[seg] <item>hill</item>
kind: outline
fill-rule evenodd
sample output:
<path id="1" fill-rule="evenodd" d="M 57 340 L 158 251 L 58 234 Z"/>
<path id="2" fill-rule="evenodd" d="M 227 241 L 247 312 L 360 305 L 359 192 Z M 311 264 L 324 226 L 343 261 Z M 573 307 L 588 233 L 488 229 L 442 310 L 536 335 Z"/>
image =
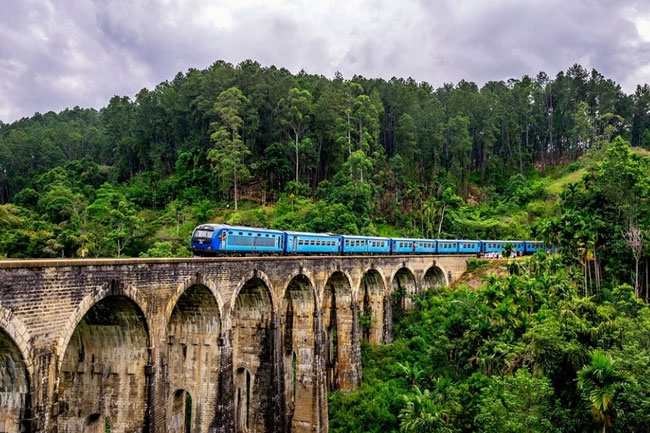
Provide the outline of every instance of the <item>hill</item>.
<path id="1" fill-rule="evenodd" d="M 576 65 L 550 79 L 546 74 L 478 85 L 464 81 L 438 88 L 408 79 L 324 78 L 247 61 L 235 66 L 220 61 L 203 70 L 192 69 L 150 89 L 143 89 L 133 98 L 116 96 L 100 111 L 75 107 L 59 113 L 48 113 L 0 126 L 0 203 L 2 207 L 0 254 L 9 257 L 187 255 L 187 241 L 191 227 L 207 220 L 305 230 L 426 237 L 513 238 L 536 236 L 536 223 L 557 214 L 554 204 L 561 189 L 588 170 L 585 160 L 619 135 L 638 147 L 650 145 L 650 120 L 643 108 L 650 99 L 650 90 L 641 86 L 633 96 L 624 94 L 616 83 Z"/>

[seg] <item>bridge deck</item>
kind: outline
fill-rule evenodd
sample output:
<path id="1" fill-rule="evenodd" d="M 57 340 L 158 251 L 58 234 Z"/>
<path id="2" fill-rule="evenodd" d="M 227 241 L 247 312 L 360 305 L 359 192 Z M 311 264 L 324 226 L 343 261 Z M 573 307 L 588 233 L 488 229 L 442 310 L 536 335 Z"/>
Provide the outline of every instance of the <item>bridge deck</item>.
<path id="1" fill-rule="evenodd" d="M 396 259 L 429 258 L 433 259 L 440 258 L 468 258 L 475 257 L 475 254 L 444 254 L 384 255 L 379 254 L 375 255 L 304 255 L 282 256 L 267 255 L 263 256 L 232 256 L 198 257 L 160 258 L 105 258 L 69 259 L 0 259 L 0 269 L 83 266 L 104 266 L 150 264 L 172 264 L 196 262 L 209 263 L 220 263 L 260 261 L 258 262 L 280 261 L 311 260 L 369 259 L 382 257 Z"/>

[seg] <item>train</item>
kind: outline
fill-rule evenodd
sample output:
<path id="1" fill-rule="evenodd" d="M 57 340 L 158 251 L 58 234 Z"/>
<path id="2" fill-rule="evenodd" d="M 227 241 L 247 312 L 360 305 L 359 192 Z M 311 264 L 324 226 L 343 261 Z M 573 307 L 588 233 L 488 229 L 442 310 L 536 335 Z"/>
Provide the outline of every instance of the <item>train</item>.
<path id="1" fill-rule="evenodd" d="M 498 254 L 505 250 L 508 243 L 517 255 L 527 255 L 545 249 L 544 242 L 533 240 L 481 240 L 390 238 L 374 236 L 343 235 L 326 233 L 314 233 L 287 231 L 220 224 L 202 224 L 195 228 L 191 237 L 190 246 L 195 256 L 240 254 L 311 255 L 317 255 L 430 254 L 471 254 L 475 255 Z"/>

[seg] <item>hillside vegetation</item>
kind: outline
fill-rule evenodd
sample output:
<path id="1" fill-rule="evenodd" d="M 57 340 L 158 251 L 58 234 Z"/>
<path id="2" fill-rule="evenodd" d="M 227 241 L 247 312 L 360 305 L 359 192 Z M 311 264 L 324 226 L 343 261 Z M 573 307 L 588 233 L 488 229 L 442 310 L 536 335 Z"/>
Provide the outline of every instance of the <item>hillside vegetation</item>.
<path id="1" fill-rule="evenodd" d="M 198 222 L 217 221 L 295 229 L 349 233 L 462 238 L 517 238 L 538 236 L 536 221 L 557 215 L 556 198 L 567 184 L 578 180 L 588 169 L 574 162 L 586 153 L 602 154 L 607 144 L 618 134 L 635 146 L 650 147 L 650 88 L 641 85 L 633 95 L 626 95 L 614 81 L 576 65 L 552 78 L 542 72 L 532 77 L 490 82 L 481 87 L 465 81 L 436 88 L 410 79 L 324 78 L 247 61 L 235 66 L 219 61 L 204 70 L 191 69 L 151 89 L 143 89 L 133 98 L 116 96 L 101 110 L 77 108 L 38 115 L 0 126 L 0 257 L 73 257 L 163 255 L 186 256 L 189 232 Z"/>
<path id="2" fill-rule="evenodd" d="M 449 289 L 434 289 L 416 298 L 416 310 L 396 324 L 396 341 L 384 346 L 363 345 L 363 385 L 348 394 L 334 393 L 330 395 L 330 432 L 390 433 L 471 432 L 491 433 L 595 432 L 645 432 L 650 421 L 650 381 L 647 373 L 650 363 L 650 307 L 634 297 L 634 289 L 628 285 L 609 287 L 590 297 L 583 297 L 580 272 L 570 272 L 561 257 L 540 253 L 527 260 L 511 262 L 507 275 L 486 277 L 481 288 L 472 289 L 462 285 Z"/>

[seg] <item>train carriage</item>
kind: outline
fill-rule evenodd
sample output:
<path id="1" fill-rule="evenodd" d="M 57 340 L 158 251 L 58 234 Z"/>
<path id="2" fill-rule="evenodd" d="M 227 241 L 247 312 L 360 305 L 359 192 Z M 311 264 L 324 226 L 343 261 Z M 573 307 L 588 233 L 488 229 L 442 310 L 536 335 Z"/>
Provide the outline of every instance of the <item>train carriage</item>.
<path id="1" fill-rule="evenodd" d="M 458 244 L 458 253 L 465 254 L 477 254 L 481 252 L 481 242 L 477 240 L 457 240 Z"/>
<path id="2" fill-rule="evenodd" d="M 390 253 L 390 239 L 381 237 L 354 236 L 342 235 L 342 247 L 341 252 L 345 254 L 359 254 L 363 253 L 380 254 L 386 254 Z"/>
<path id="3" fill-rule="evenodd" d="M 455 240 L 437 240 L 437 253 L 442 254 L 449 254 L 458 253 L 459 245 L 458 246 L 459 241 Z"/>
<path id="4" fill-rule="evenodd" d="M 489 240 L 485 241 L 482 241 L 482 253 L 502 253 L 507 245 L 510 244 L 514 252 L 518 254 L 522 254 L 525 252 L 524 243 L 523 241 L 505 240 Z"/>
<path id="5" fill-rule="evenodd" d="M 435 254 L 436 250 L 436 241 L 428 239 L 395 238 L 391 238 L 392 246 L 392 252 L 396 254 Z"/>
<path id="6" fill-rule="evenodd" d="M 524 243 L 525 253 L 530 254 L 532 254 L 540 250 L 544 250 L 544 243 L 541 241 L 524 241 Z"/>
<path id="7" fill-rule="evenodd" d="M 290 254 L 294 253 L 299 254 L 336 254 L 340 252 L 341 236 L 335 235 L 297 232 L 286 232 L 285 243 L 286 247 L 285 252 Z"/>

